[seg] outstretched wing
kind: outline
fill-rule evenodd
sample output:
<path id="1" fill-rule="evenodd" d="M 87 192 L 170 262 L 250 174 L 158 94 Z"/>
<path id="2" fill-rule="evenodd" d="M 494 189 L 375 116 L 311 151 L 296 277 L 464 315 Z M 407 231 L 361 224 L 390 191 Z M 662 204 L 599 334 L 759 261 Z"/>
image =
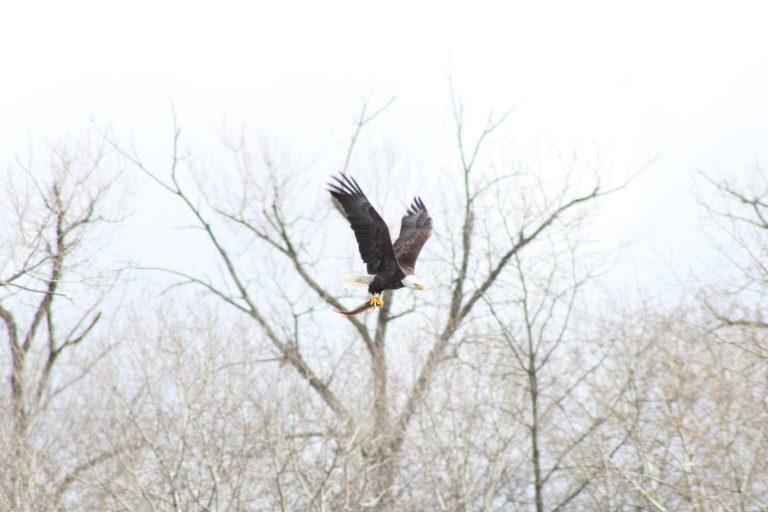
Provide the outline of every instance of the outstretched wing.
<path id="1" fill-rule="evenodd" d="M 402 218 L 400 234 L 394 245 L 395 255 L 400 266 L 407 275 L 414 274 L 416 261 L 421 250 L 425 243 L 432 233 L 432 220 L 428 212 L 426 207 L 420 198 L 416 197 L 408 210 L 406 215 Z"/>
<path id="2" fill-rule="evenodd" d="M 376 274 L 397 268 L 397 261 L 387 225 L 371 204 L 355 180 L 341 173 L 341 179 L 334 176 L 335 184 L 331 183 L 328 190 L 339 203 L 343 209 L 354 233 L 358 244 L 360 254 L 367 267 L 368 274 Z"/>

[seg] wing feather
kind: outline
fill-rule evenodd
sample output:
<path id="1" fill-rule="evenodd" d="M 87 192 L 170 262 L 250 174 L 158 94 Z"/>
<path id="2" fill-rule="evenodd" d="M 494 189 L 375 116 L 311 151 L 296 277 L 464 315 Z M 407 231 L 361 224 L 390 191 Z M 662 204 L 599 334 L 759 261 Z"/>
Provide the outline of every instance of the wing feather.
<path id="1" fill-rule="evenodd" d="M 406 215 L 402 217 L 400 234 L 394 244 L 394 249 L 397 260 L 400 266 L 406 274 L 414 274 L 416 261 L 420 252 L 427 240 L 432 235 L 432 220 L 421 198 L 416 197 L 407 211 Z"/>
<path id="2" fill-rule="evenodd" d="M 387 225 L 382 218 L 371 204 L 354 178 L 348 177 L 341 172 L 341 179 L 334 176 L 335 183 L 330 183 L 328 191 L 336 199 L 343 209 L 355 235 L 361 257 L 366 265 L 368 274 L 376 274 L 392 270 L 398 266 Z"/>

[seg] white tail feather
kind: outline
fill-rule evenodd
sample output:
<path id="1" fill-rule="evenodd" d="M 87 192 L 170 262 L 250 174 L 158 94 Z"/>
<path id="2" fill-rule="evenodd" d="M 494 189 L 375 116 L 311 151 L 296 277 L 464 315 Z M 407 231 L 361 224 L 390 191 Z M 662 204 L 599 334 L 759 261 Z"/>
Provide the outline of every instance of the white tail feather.
<path id="1" fill-rule="evenodd" d="M 346 274 L 339 276 L 339 282 L 344 286 L 348 288 L 367 288 L 369 284 L 373 281 L 375 276 L 365 275 Z"/>

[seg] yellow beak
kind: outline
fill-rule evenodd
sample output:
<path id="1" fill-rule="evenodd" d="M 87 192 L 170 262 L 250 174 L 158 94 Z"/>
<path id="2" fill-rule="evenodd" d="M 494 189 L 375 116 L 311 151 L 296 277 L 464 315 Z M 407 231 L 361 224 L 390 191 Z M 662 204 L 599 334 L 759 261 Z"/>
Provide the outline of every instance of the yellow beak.
<path id="1" fill-rule="evenodd" d="M 424 285 L 420 284 L 416 284 L 416 288 L 420 291 L 425 291 L 426 289 L 426 287 Z"/>

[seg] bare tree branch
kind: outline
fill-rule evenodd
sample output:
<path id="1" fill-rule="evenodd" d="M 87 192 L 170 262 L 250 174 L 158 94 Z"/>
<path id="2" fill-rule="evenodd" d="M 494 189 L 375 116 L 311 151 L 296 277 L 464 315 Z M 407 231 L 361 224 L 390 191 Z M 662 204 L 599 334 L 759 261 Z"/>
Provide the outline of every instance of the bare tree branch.
<path id="1" fill-rule="evenodd" d="M 180 161 L 178 150 L 180 131 L 176 123 L 175 113 L 173 117 L 174 125 L 173 154 L 170 172 L 170 184 L 164 182 L 142 164 L 138 157 L 125 151 L 113 139 L 108 139 L 109 143 L 146 175 L 180 200 L 194 217 L 205 233 L 207 238 L 215 249 L 232 283 L 238 291 L 240 303 L 207 281 L 176 271 L 168 271 L 172 274 L 184 277 L 191 283 L 201 285 L 229 304 L 244 312 L 256 321 L 270 341 L 298 373 L 320 396 L 345 425 L 351 422 L 352 418 L 327 385 L 315 373 L 301 355 L 294 344 L 288 341 L 283 341 L 273 329 L 269 322 L 256 305 L 232 259 L 201 210 L 181 186 L 178 175 L 178 165 Z"/>

